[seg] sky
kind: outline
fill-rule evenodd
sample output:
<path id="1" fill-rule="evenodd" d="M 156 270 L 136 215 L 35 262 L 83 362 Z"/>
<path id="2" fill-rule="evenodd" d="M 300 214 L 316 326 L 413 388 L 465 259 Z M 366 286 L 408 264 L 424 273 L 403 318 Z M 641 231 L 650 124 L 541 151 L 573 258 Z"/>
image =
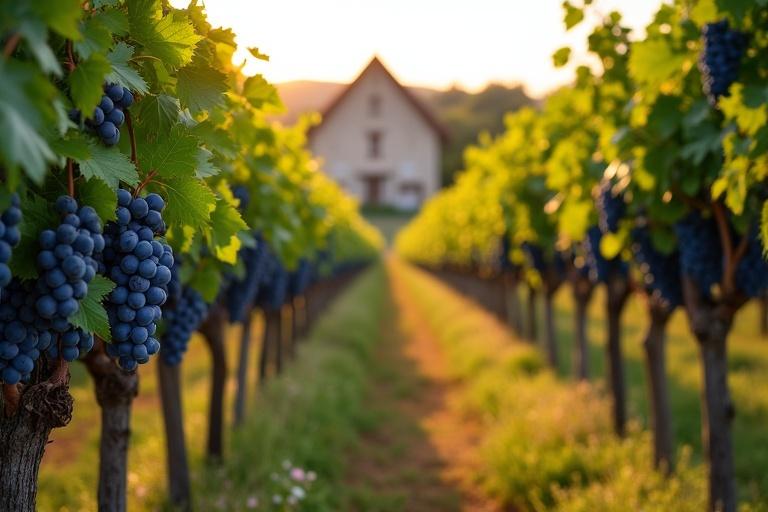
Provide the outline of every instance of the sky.
<path id="1" fill-rule="evenodd" d="M 246 59 L 245 73 L 260 73 L 274 83 L 298 80 L 346 82 L 352 81 L 374 54 L 378 55 L 402 83 L 444 89 L 454 85 L 474 91 L 491 82 L 522 83 L 530 95 L 541 96 L 555 88 L 571 81 L 575 64 L 586 62 L 586 25 L 566 33 L 562 20 L 562 0 L 211 0 L 205 2 L 211 24 L 233 28 L 240 48 L 236 59 Z M 624 14 L 626 23 L 641 34 L 662 0 L 595 0 L 594 5 L 604 14 L 616 9 Z M 554 69 L 551 54 L 562 46 L 571 46 L 575 53 L 568 68 Z M 245 49 L 253 46 L 270 55 L 270 62 L 261 62 L 250 57 Z M 189 0 L 171 0 L 176 7 L 185 7 Z"/>

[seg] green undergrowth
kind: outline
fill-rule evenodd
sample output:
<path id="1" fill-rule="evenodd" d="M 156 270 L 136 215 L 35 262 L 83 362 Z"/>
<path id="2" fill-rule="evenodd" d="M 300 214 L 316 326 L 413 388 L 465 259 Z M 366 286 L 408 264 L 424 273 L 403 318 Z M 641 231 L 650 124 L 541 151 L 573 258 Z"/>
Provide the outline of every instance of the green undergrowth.
<path id="1" fill-rule="evenodd" d="M 445 352 L 455 378 L 462 383 L 464 412 L 469 416 L 479 418 L 483 423 L 481 446 L 482 467 L 477 471 L 477 482 L 488 494 L 499 498 L 516 510 L 584 512 L 642 510 L 648 512 L 686 511 L 697 512 L 706 509 L 706 475 L 703 465 L 692 460 L 690 447 L 682 446 L 678 452 L 675 476 L 665 478 L 652 468 L 651 439 L 639 421 L 631 424 L 625 439 L 613 435 L 610 418 L 610 403 L 601 385 L 569 382 L 548 369 L 536 348 L 517 339 L 491 316 L 428 274 L 400 262 L 394 262 L 392 271 L 402 278 Z M 743 510 L 766 510 L 764 506 L 744 503 Z"/>
<path id="2" fill-rule="evenodd" d="M 325 313 L 308 340 L 301 346 L 296 360 L 291 362 L 284 374 L 265 386 L 245 424 L 232 435 L 227 458 L 223 466 L 206 468 L 194 481 L 199 510 L 339 510 L 343 498 L 344 454 L 356 441 L 360 430 L 370 421 L 365 399 L 369 379 L 368 367 L 373 364 L 373 351 L 379 336 L 386 295 L 383 269 L 379 265 L 366 274 Z"/>
<path id="3" fill-rule="evenodd" d="M 249 420 L 239 431 L 231 432 L 231 416 L 240 333 L 238 326 L 229 330 L 227 347 L 230 372 L 225 403 L 227 452 L 224 466 L 210 466 L 204 460 L 211 367 L 209 354 L 200 336 L 195 334 L 181 368 L 186 435 L 196 510 L 283 510 L 268 504 L 281 483 L 270 479 L 273 472 L 282 477 L 288 473 L 281 465 L 286 460 L 316 473 L 316 479 L 308 489 L 304 510 L 334 510 L 341 471 L 341 451 L 354 435 L 355 421 L 365 421 L 362 399 L 366 364 L 370 364 L 370 347 L 376 343 L 385 286 L 383 270 L 378 265 L 364 274 L 330 306 L 307 340 L 302 340 L 296 361 L 290 361 L 283 377 L 273 380 L 259 397 L 255 399 L 257 346 L 252 349 L 248 391 Z M 97 510 L 96 496 L 100 413 L 89 378 L 82 365 L 74 363 L 71 390 L 75 400 L 74 418 L 67 427 L 54 430 L 41 466 L 37 508 L 42 511 L 73 512 Z M 140 393 L 133 406 L 128 466 L 128 511 L 168 510 L 164 438 L 155 362 L 140 367 Z M 253 336 L 257 337 L 262 328 L 260 317 L 253 325 Z"/>

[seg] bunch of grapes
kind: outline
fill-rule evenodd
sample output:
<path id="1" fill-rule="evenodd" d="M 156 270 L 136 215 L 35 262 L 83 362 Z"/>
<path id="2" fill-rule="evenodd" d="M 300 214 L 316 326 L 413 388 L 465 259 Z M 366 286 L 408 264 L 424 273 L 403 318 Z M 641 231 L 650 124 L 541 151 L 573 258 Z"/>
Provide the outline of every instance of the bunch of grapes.
<path id="1" fill-rule="evenodd" d="M 681 284 L 679 255 L 678 251 L 668 254 L 661 253 L 654 246 L 647 227 L 637 227 L 632 232 L 633 243 L 632 250 L 642 275 L 644 284 L 648 293 L 660 299 L 670 311 L 683 304 L 683 298 Z"/>
<path id="2" fill-rule="evenodd" d="M 760 239 L 757 228 L 753 228 L 746 236 L 749 236 L 747 250 L 743 257 L 739 262 L 734 276 L 736 287 L 749 297 L 753 298 L 761 296 L 768 288 L 768 262 L 766 262 L 763 251 L 763 245 Z"/>
<path id="3" fill-rule="evenodd" d="M 181 257 L 177 255 L 174 258 L 174 263 L 171 269 L 171 278 L 167 286 L 167 295 L 166 302 L 163 309 L 174 309 L 182 297 L 184 287 L 181 281 L 180 269 L 181 267 Z"/>
<path id="4" fill-rule="evenodd" d="M 247 312 L 248 307 L 253 304 L 258 292 L 265 268 L 265 264 L 268 254 L 265 241 L 259 239 L 256 247 L 248 247 L 241 249 L 239 256 L 245 265 L 245 276 L 240 280 L 234 278 L 228 287 L 226 299 L 230 322 L 242 322 Z"/>
<path id="5" fill-rule="evenodd" d="M 691 278 L 704 293 L 708 294 L 713 286 L 721 281 L 723 273 L 723 254 L 718 229 L 714 219 L 702 217 L 699 212 L 692 212 L 675 224 L 675 231 L 678 241 L 678 246 L 680 254 L 680 267 L 683 274 Z"/>
<path id="6" fill-rule="evenodd" d="M 598 194 L 596 200 L 596 207 L 599 217 L 599 227 L 605 233 L 610 232 L 617 233 L 619 226 L 619 222 L 624 216 L 626 212 L 626 205 L 623 194 L 614 194 L 612 185 L 609 180 L 605 180 L 600 185 Z"/>
<path id="7" fill-rule="evenodd" d="M 269 257 L 267 262 L 263 280 L 260 286 L 256 302 L 264 309 L 268 309 L 275 310 L 280 308 L 286 301 L 288 290 L 288 274 L 282 264 L 273 253 L 269 253 Z"/>
<path id="8" fill-rule="evenodd" d="M 134 98 L 130 90 L 117 84 L 104 84 L 104 94 L 91 115 L 85 122 L 86 126 L 94 130 L 105 144 L 109 146 L 117 144 L 120 138 L 120 132 L 119 128 L 125 121 L 125 110 L 133 104 Z M 75 109 L 70 112 L 70 119 L 78 124 L 81 119 L 81 112 Z"/>
<path id="9" fill-rule="evenodd" d="M 22 214 L 18 195 L 14 194 L 11 199 L 11 205 L 0 215 L 0 291 L 10 283 L 12 277 L 9 264 L 13 249 L 20 241 L 20 232 L 18 226 L 22 218 Z"/>
<path id="10" fill-rule="evenodd" d="M 727 96 L 730 85 L 737 80 L 741 59 L 747 49 L 748 41 L 746 34 L 729 28 L 728 20 L 724 19 L 717 22 L 706 24 L 703 28 L 704 48 L 699 60 L 699 68 L 702 74 L 703 88 L 711 103 L 715 104 L 720 96 Z"/>
<path id="11" fill-rule="evenodd" d="M 53 333 L 49 328 L 49 322 L 37 315 L 35 304 L 36 294 L 33 282 L 23 282 L 14 278 L 3 291 L 0 301 L 0 380 L 7 384 L 15 384 L 19 382 L 28 380 L 36 362 L 43 352 L 50 349 L 55 340 Z"/>
<path id="12" fill-rule="evenodd" d="M 51 330 L 61 335 L 61 351 L 57 344 L 50 344 L 48 351 L 49 356 L 72 361 L 88 352 L 93 346 L 92 334 L 83 332 L 71 326 L 68 319 L 79 311 L 79 304 L 88 293 L 88 285 L 99 269 L 98 261 L 105 246 L 100 219 L 92 207 L 86 206 L 78 208 L 77 200 L 64 194 L 57 199 L 55 207 L 62 218 L 61 224 L 54 230 L 48 229 L 41 232 L 39 236 L 40 251 L 37 256 L 37 266 L 39 274 L 34 290 L 36 314 L 45 325 L 38 322 L 38 328 Z"/>
<path id="13" fill-rule="evenodd" d="M 239 200 L 238 210 L 245 211 L 248 207 L 250 200 L 250 195 L 248 190 L 243 184 L 239 184 L 232 187 L 232 192 L 235 198 Z"/>
<path id="14" fill-rule="evenodd" d="M 514 265 L 510 259 L 511 243 L 511 234 L 506 231 L 501 240 L 501 245 L 499 253 L 499 266 L 502 271 L 509 271 L 514 270 Z"/>
<path id="15" fill-rule="evenodd" d="M 100 220 L 93 208 L 86 206 L 78 209 L 77 201 L 69 196 L 60 196 L 56 202 L 56 210 L 62 217 L 61 223 L 55 230 L 49 229 L 42 231 L 39 236 L 40 251 L 37 256 L 37 264 L 39 276 L 36 287 L 39 296 L 36 302 L 37 313 L 43 318 L 52 321 L 69 318 L 79 310 L 79 302 L 87 295 L 88 284 L 96 274 L 98 269 L 97 259 L 105 247 Z"/>
<path id="16" fill-rule="evenodd" d="M 611 259 L 606 259 L 602 254 L 600 250 L 600 244 L 603 234 L 602 230 L 597 226 L 591 226 L 587 232 L 587 236 L 583 242 L 586 258 L 586 264 L 589 269 L 590 279 L 594 282 L 607 282 L 612 276 L 617 275 L 626 276 L 629 270 L 627 263 L 619 257 Z"/>
<path id="17" fill-rule="evenodd" d="M 306 290 L 310 283 L 312 271 L 311 264 L 306 258 L 302 258 L 299 263 L 298 268 L 289 275 L 289 291 L 291 296 L 293 297 L 302 295 Z"/>
<path id="18" fill-rule="evenodd" d="M 543 273 L 546 269 L 546 263 L 543 249 L 538 245 L 528 242 L 523 242 L 522 247 L 529 264 L 532 267 L 540 273 Z"/>
<path id="19" fill-rule="evenodd" d="M 208 312 L 208 305 L 197 291 L 188 286 L 183 288 L 180 300 L 176 304 L 174 308 L 165 311 L 165 330 L 162 339 L 160 356 L 165 363 L 172 366 L 180 363 L 186 350 L 190 337 L 204 320 Z"/>
<path id="20" fill-rule="evenodd" d="M 166 301 L 174 259 L 172 249 L 166 244 L 155 240 L 155 236 L 165 232 L 165 225 L 161 213 L 165 205 L 163 199 L 156 194 L 133 198 L 129 192 L 121 189 L 118 193 L 117 221 L 108 224 L 105 230 L 106 247 L 104 253 L 105 270 L 117 287 L 112 291 L 106 304 L 110 322 L 113 343 L 107 346 L 108 355 L 118 358 L 118 363 L 123 369 L 134 370 L 139 364 L 148 362 L 150 356 L 158 352 L 160 344 L 154 336 L 158 322 L 162 316 L 161 307 Z"/>

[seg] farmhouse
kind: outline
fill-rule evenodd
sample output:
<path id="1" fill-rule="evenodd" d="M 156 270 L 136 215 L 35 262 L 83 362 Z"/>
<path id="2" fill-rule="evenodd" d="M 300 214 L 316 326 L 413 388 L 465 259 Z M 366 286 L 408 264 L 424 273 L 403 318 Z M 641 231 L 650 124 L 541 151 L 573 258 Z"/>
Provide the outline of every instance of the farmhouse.
<path id="1" fill-rule="evenodd" d="M 309 140 L 310 149 L 324 161 L 323 168 L 351 194 L 367 205 L 387 206 L 405 210 L 416 210 L 425 199 L 437 191 L 440 185 L 441 148 L 447 132 L 414 94 L 400 84 L 378 58 L 374 58 L 351 84 L 344 87 L 322 111 L 322 122 L 310 131 Z"/>

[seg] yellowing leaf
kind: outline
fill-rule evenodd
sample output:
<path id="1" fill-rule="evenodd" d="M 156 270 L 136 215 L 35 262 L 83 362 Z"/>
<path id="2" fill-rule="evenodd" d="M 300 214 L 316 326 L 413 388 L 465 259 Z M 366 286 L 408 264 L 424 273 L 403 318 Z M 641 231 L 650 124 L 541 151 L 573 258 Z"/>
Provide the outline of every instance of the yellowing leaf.
<path id="1" fill-rule="evenodd" d="M 609 233 L 604 233 L 600 241 L 600 251 L 603 256 L 604 257 L 609 260 L 616 258 L 620 253 L 624 244 L 624 238 L 618 233 Z"/>
<path id="2" fill-rule="evenodd" d="M 629 60 L 629 73 L 632 78 L 650 88 L 658 88 L 665 82 L 671 79 L 682 70 L 687 54 L 674 52 L 669 43 L 659 39 L 652 39 L 633 44 Z"/>

